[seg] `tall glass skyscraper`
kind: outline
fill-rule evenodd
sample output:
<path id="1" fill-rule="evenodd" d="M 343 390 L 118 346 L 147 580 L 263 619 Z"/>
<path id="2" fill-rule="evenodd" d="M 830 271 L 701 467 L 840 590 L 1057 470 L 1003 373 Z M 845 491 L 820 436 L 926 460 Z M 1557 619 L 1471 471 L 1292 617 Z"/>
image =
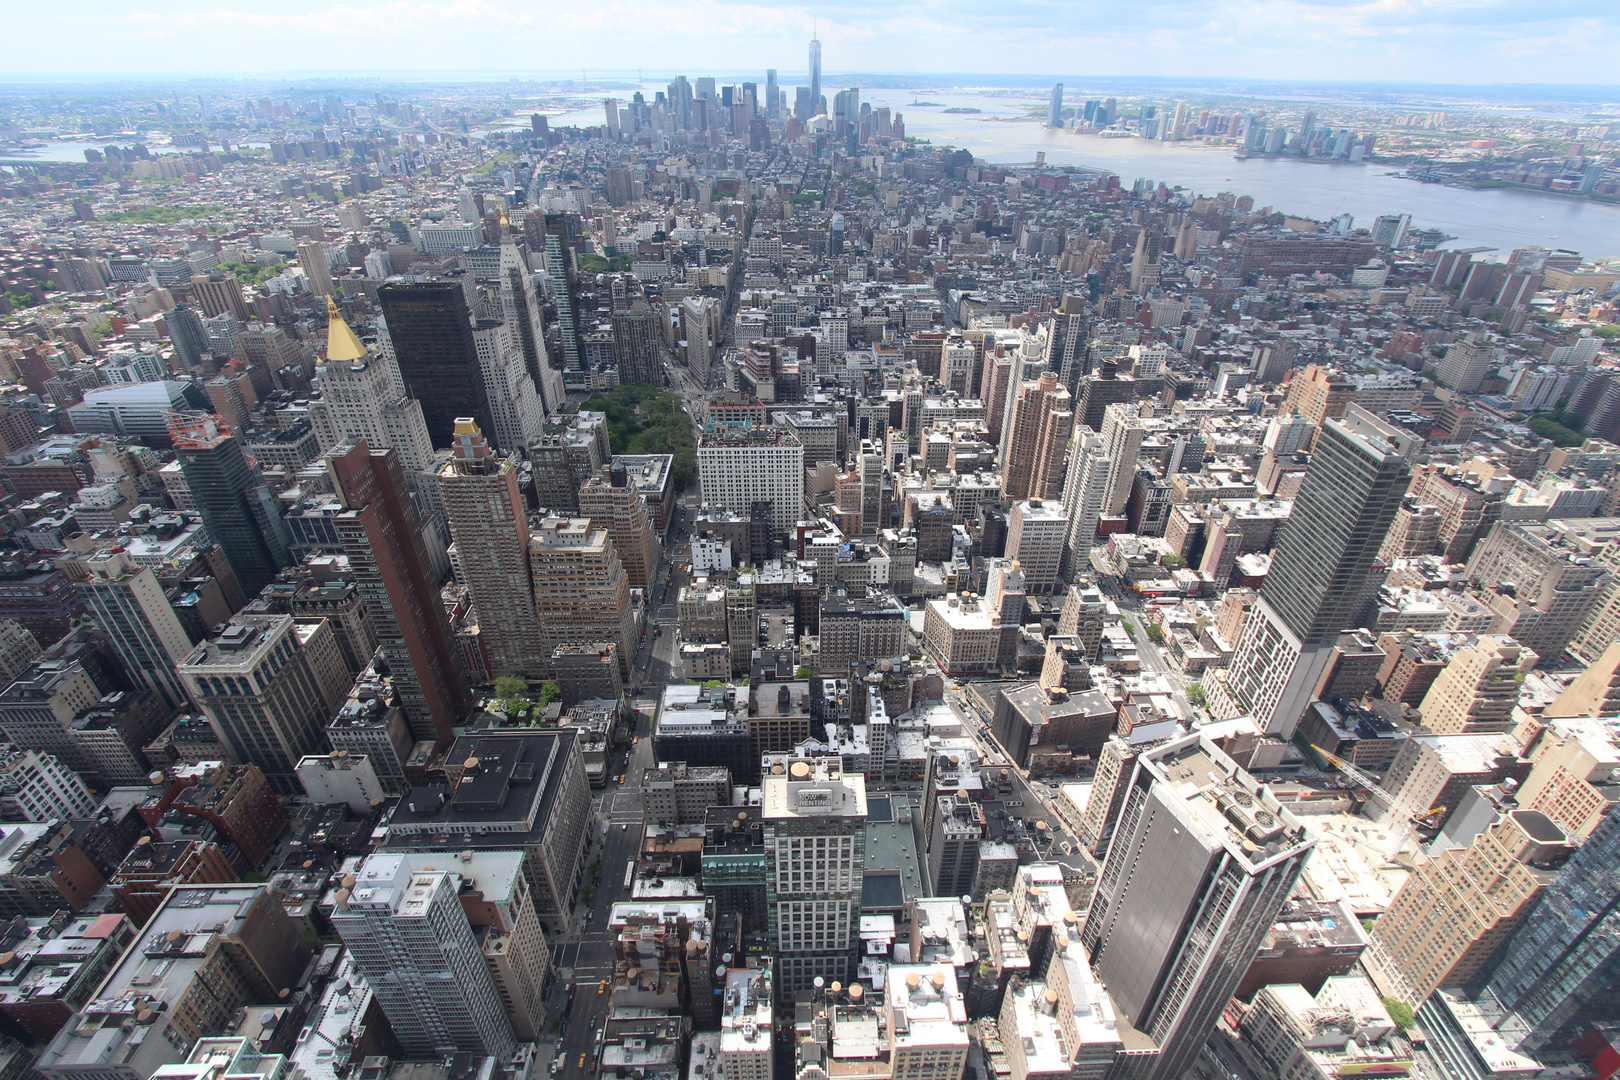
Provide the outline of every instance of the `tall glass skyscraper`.
<path id="1" fill-rule="evenodd" d="M 1508 1045 L 1527 1050 L 1569 1045 L 1571 1040 L 1596 1024 L 1620 1021 L 1620 813 L 1609 813 L 1570 861 L 1509 941 L 1484 990 L 1505 1013 L 1496 1028 Z"/>
<path id="2" fill-rule="evenodd" d="M 809 45 L 810 117 L 816 115 L 820 109 L 822 93 L 821 62 L 821 44 L 818 38 L 813 37 Z"/>
<path id="3" fill-rule="evenodd" d="M 291 561 L 288 551 L 290 535 L 271 491 L 254 472 L 237 437 L 218 427 L 217 418 L 203 414 L 170 413 L 170 436 L 183 474 L 202 522 L 220 546 L 245 596 L 254 597 Z"/>

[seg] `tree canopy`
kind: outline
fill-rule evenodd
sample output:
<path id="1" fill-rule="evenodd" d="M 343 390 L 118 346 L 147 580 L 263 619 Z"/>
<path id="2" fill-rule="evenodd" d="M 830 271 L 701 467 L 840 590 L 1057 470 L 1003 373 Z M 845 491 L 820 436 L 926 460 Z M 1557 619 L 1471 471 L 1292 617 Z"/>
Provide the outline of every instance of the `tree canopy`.
<path id="1" fill-rule="evenodd" d="M 615 454 L 672 454 L 674 459 L 672 481 L 677 491 L 684 489 L 696 474 L 695 439 L 691 417 L 684 411 L 678 394 L 642 385 L 622 385 L 604 394 L 594 395 L 584 403 L 583 409 L 604 412 L 608 419 L 611 451 Z"/>

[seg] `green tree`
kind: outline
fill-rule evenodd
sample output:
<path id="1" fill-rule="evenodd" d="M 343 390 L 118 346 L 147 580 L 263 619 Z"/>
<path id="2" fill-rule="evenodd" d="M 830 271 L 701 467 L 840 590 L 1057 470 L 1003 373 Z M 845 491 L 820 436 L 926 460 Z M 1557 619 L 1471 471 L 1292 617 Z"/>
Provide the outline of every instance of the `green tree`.
<path id="1" fill-rule="evenodd" d="M 1390 997 L 1384 997 L 1382 1002 L 1391 1020 L 1404 1031 L 1410 1030 L 1415 1025 L 1415 1015 L 1411 1006 L 1404 1002 Z"/>
<path id="2" fill-rule="evenodd" d="M 1149 639 L 1156 645 L 1162 645 L 1165 639 L 1165 635 L 1162 627 L 1156 624 L 1149 624 L 1146 628 L 1146 633 Z"/>
<path id="3" fill-rule="evenodd" d="M 621 272 L 629 270 L 632 262 L 631 255 L 617 255 L 610 257 L 605 257 L 593 254 L 582 254 L 577 257 L 576 262 L 579 271 L 585 273 Z"/>
<path id="4" fill-rule="evenodd" d="M 1530 418 L 1527 425 L 1535 433 L 1554 442 L 1559 447 L 1575 447 L 1584 444 L 1586 434 L 1577 427 L 1567 426 L 1554 417 L 1563 417 L 1562 412 L 1553 414 L 1539 414 Z"/>
<path id="5" fill-rule="evenodd" d="M 1206 702 L 1206 695 L 1201 685 L 1195 683 L 1188 686 L 1186 690 L 1186 695 L 1189 701 L 1196 706 L 1203 707 Z"/>
<path id="6" fill-rule="evenodd" d="M 141 207 L 126 211 L 108 213 L 100 216 L 103 221 L 133 224 L 174 224 L 185 219 L 206 217 L 218 212 L 222 207 L 216 206 L 193 205 L 172 207 Z"/>
<path id="7" fill-rule="evenodd" d="M 221 269 L 236 276 L 241 284 L 249 286 L 259 284 L 279 275 L 282 271 L 283 266 L 274 266 L 266 267 L 255 264 L 232 261 L 221 264 Z"/>
<path id="8" fill-rule="evenodd" d="M 541 684 L 538 697 L 539 705 L 543 707 L 561 698 L 560 688 L 556 682 L 547 681 Z"/>
<path id="9" fill-rule="evenodd" d="M 678 394 L 643 385 L 622 385 L 605 394 L 595 394 L 584 403 L 583 409 L 605 413 L 608 421 L 611 451 L 616 454 L 670 454 L 673 458 L 672 482 L 677 490 L 684 489 L 696 474 L 695 437 L 691 417 L 685 412 Z"/>

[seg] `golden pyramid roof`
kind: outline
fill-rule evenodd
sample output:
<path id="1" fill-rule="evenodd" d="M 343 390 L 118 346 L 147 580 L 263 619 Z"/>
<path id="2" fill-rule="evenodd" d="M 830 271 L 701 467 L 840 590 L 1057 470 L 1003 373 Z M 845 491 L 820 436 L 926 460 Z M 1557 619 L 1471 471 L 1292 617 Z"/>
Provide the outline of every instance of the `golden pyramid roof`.
<path id="1" fill-rule="evenodd" d="M 341 315 L 334 300 L 328 297 L 329 329 L 328 334 L 327 357 L 328 362 L 361 360 L 367 356 L 368 351 Z"/>

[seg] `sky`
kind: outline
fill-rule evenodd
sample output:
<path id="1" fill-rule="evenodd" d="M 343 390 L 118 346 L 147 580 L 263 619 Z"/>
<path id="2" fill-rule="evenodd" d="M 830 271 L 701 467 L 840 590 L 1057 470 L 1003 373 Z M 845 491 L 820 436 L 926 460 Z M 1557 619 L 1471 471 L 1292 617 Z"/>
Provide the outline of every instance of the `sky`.
<path id="1" fill-rule="evenodd" d="M 1620 18 L 1610 4 L 1567 0 L 1189 0 L 891 0 L 883 4 L 835 0 L 814 7 L 722 0 L 491 3 L 485 0 L 81 0 L 62 5 L 15 1 L 8 5 L 6 72 L 29 77 L 236 75 L 329 71 L 526 71 L 683 69 L 694 73 L 777 67 L 789 86 L 803 73 L 810 34 L 819 31 L 826 71 L 1040 73 L 1057 75 L 1217 77 L 1455 83 L 1613 83 L 1620 46 Z"/>

